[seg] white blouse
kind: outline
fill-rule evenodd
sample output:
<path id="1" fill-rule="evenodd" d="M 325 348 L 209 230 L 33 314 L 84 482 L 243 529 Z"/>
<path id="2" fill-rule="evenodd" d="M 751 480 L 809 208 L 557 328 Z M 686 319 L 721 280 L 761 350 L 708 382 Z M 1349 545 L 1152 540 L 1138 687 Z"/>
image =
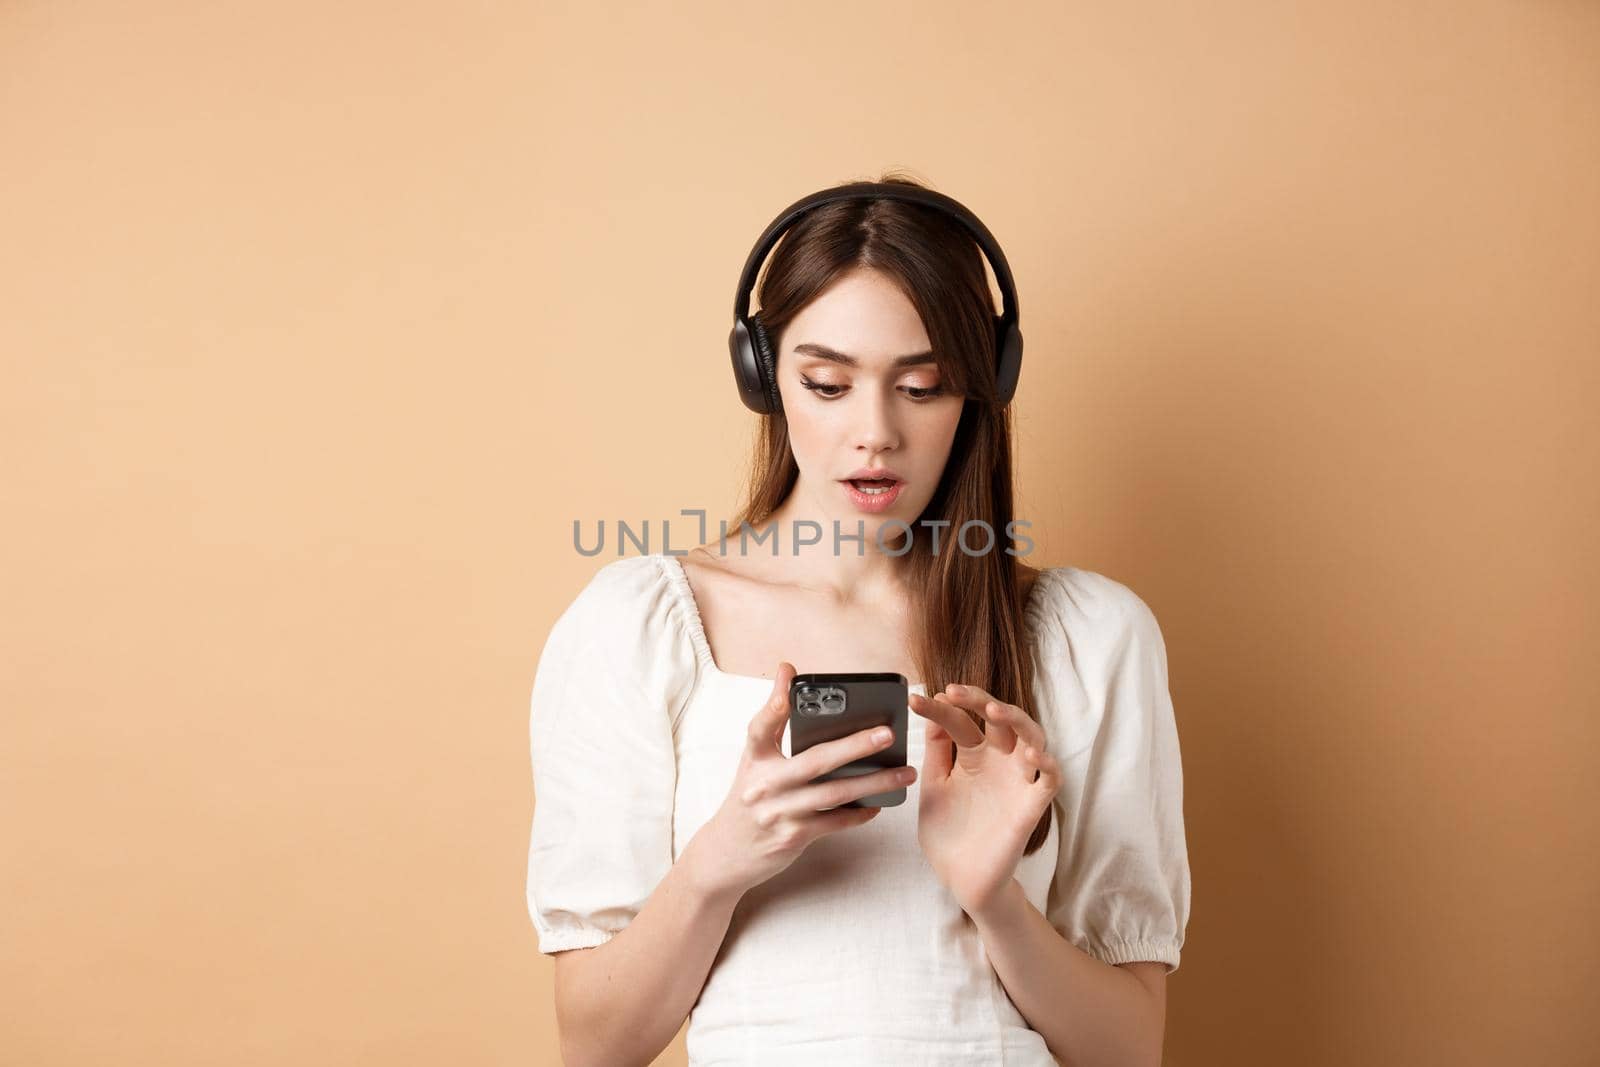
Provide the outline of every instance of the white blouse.
<path id="1" fill-rule="evenodd" d="M 542 953 L 600 945 L 626 926 L 702 824 L 718 810 L 732 785 L 750 719 L 771 694 L 772 679 L 725 673 L 714 663 L 691 589 L 678 555 L 649 554 L 618 559 L 601 567 L 548 633 L 532 687 L 530 734 L 535 795 L 527 880 L 527 902 Z M 885 808 L 869 823 L 816 839 L 787 869 L 744 894 L 688 1023 L 687 1047 L 690 1064 L 1002 1064 L 1051 1067 L 1055 1060 L 1009 999 L 973 926 L 926 862 L 916 840 L 919 778 L 901 805 Z M 1126 586 L 1092 571 L 1059 566 L 1041 571 L 1025 605 L 1025 626 L 1037 658 L 1032 708 L 1064 773 L 1047 838 L 1014 872 L 1028 899 L 1072 944 L 1108 963 L 1160 961 L 1177 970 L 1190 908 L 1190 878 L 1182 813 L 1182 772 L 1163 638 L 1151 609 Z M 925 720 L 908 710 L 908 762 L 921 771 Z"/>

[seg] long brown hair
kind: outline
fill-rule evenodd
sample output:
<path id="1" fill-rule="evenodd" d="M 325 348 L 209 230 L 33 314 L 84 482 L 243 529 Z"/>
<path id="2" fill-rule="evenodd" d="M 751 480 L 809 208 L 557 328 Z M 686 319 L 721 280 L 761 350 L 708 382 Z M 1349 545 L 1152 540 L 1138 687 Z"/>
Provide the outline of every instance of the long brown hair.
<path id="1" fill-rule="evenodd" d="M 871 268 L 895 280 L 921 315 L 945 387 L 964 397 L 963 409 L 940 484 L 911 530 L 912 546 L 902 555 L 912 597 L 913 619 L 946 621 L 942 625 L 918 625 L 913 654 L 929 695 L 940 693 L 948 682 L 978 685 L 1000 700 L 1032 712 L 1033 661 L 1024 626 L 1020 566 L 1006 550 L 1015 546 L 1007 531 L 1014 516 L 1010 409 L 996 400 L 994 310 L 980 249 L 962 225 L 934 208 L 884 199 L 833 203 L 812 210 L 788 229 L 770 256 L 757 290 L 761 320 L 777 351 L 784 331 L 796 315 L 840 276 L 856 268 Z M 764 524 L 790 494 L 799 476 L 782 410 L 760 417 L 744 503 L 730 530 Z M 955 540 L 964 523 L 982 519 L 994 533 L 993 548 L 976 556 L 963 552 Z M 1034 853 L 1048 834 L 1051 808 L 1045 809 L 1023 852 Z M 891 170 L 877 181 L 922 186 L 921 182 Z M 941 520 L 938 555 L 932 553 L 930 520 Z M 905 536 L 885 533 L 885 548 L 904 549 Z"/>

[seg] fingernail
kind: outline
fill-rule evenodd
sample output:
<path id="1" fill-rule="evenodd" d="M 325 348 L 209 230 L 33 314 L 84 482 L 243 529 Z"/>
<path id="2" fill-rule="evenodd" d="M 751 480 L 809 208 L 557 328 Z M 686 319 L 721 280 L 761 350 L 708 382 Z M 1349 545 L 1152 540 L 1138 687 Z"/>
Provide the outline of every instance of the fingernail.
<path id="1" fill-rule="evenodd" d="M 889 728 L 881 727 L 874 731 L 873 736 L 873 740 L 881 743 L 891 740 L 893 736 L 892 732 Z"/>

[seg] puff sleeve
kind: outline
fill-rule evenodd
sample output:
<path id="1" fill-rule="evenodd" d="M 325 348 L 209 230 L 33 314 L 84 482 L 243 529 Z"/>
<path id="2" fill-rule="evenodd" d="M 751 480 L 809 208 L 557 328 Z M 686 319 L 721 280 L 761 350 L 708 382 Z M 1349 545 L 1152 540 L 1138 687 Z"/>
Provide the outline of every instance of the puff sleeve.
<path id="1" fill-rule="evenodd" d="M 529 726 L 534 798 L 526 887 L 528 908 L 542 954 L 601 945 L 628 924 L 674 862 L 672 834 L 676 768 L 673 728 L 696 678 L 697 662 L 680 612 L 655 556 L 624 558 L 603 566 L 552 626 L 540 657 L 532 688 Z"/>
<path id="2" fill-rule="evenodd" d="M 1048 675 L 1040 716 L 1062 765 L 1063 783 L 1054 802 L 1061 832 L 1056 868 L 1048 894 L 1046 917 L 1070 942 L 1104 962 L 1161 961 L 1169 974 L 1177 970 L 1190 909 L 1190 877 L 1182 808 L 1182 768 L 1163 637 L 1151 608 L 1127 587 L 1095 572 L 1066 567 L 1052 572 L 1055 587 L 1041 610 L 1039 648 Z"/>

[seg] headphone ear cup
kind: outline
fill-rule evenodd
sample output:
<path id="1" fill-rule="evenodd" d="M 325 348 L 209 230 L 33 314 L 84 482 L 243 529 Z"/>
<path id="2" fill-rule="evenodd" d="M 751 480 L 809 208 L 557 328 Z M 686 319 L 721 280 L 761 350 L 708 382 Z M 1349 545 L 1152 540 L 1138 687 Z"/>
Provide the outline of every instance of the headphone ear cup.
<path id="1" fill-rule="evenodd" d="M 1001 406 L 1009 403 L 1014 396 L 1019 379 L 1023 345 L 1020 330 L 1014 323 L 1006 324 L 1003 318 L 996 317 L 997 333 L 996 397 Z"/>
<path id="2" fill-rule="evenodd" d="M 744 318 L 737 318 L 729 334 L 729 347 L 732 367 L 741 401 L 748 409 L 757 413 L 764 413 L 766 401 L 766 391 L 761 380 L 760 365 L 750 327 Z"/>
<path id="3" fill-rule="evenodd" d="M 777 382 L 777 355 L 764 326 L 760 320 L 759 312 L 750 317 L 751 330 L 763 391 L 767 405 L 767 413 L 777 413 L 781 411 L 781 398 Z"/>

